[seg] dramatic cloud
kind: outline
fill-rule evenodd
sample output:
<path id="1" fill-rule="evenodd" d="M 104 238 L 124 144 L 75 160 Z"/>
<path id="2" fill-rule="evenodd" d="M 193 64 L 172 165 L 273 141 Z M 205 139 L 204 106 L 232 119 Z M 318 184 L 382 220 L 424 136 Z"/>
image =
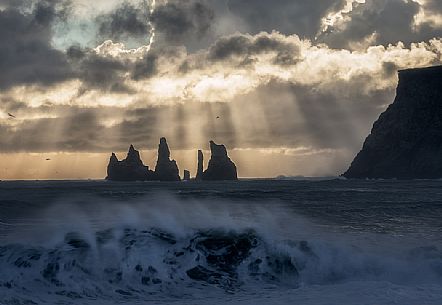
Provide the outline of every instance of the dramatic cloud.
<path id="1" fill-rule="evenodd" d="M 215 16 L 213 11 L 204 0 L 181 1 L 176 0 L 174 1 L 168 1 L 164 4 L 158 7 L 153 13 L 151 17 L 156 29 L 163 35 L 166 40 L 175 43 L 182 42 L 190 37 L 194 39 L 201 39 L 209 30 Z"/>
<path id="2" fill-rule="evenodd" d="M 73 46 L 67 50 L 67 55 L 72 65 L 73 69 L 76 73 L 76 77 L 81 80 L 83 85 L 79 93 L 80 93 L 88 89 L 98 89 L 104 92 L 108 92 L 131 91 L 124 83 L 125 75 L 130 68 L 129 64 L 112 57 L 100 56 L 99 53 L 94 50 L 88 49 L 82 49 L 77 46 Z"/>
<path id="3" fill-rule="evenodd" d="M 84 65 L 80 70 L 89 71 L 91 75 L 82 75 L 79 82 L 62 84 L 48 94 L 31 88 L 17 88 L 2 96 L 8 102 L 7 112 L 13 109 L 19 118 L 2 125 L 2 146 L 4 150 L 52 149 L 73 151 L 84 150 L 121 149 L 127 142 L 156 145 L 157 135 L 167 135 L 179 149 L 197 147 L 211 138 L 221 140 L 233 148 L 303 147 L 314 150 L 338 150 L 343 148 L 356 150 L 374 119 L 392 100 L 396 83 L 396 70 L 402 68 L 440 64 L 442 59 L 442 42 L 438 40 L 414 45 L 407 49 L 404 45 L 370 47 L 364 53 L 330 49 L 324 45 L 316 46 L 295 36 L 286 36 L 276 33 L 262 33 L 255 35 L 237 35 L 221 39 L 204 53 L 186 54 L 174 48 L 168 52 L 148 53 L 144 50 L 128 50 L 119 45 L 107 43 L 93 50 L 70 49 L 67 55 Z M 232 53 L 220 51 L 219 45 L 232 39 L 242 42 Z M 287 65 L 275 61 L 279 53 L 292 50 L 291 64 Z M 27 103 L 32 109 L 13 102 L 17 96 L 29 96 Z M 180 63 L 189 62 L 191 67 L 184 73 L 178 71 Z M 91 87 L 88 92 L 78 97 L 78 90 L 87 84 Z M 47 139 L 47 130 L 61 130 L 60 134 Z M 229 62 L 244 63 L 244 56 L 251 59 L 247 65 L 225 65 Z M 129 91 L 111 90 L 112 84 L 132 89 Z M 83 122 L 74 128 L 70 122 Z M 112 136 L 115 141 L 109 141 L 106 135 Z M 62 135 L 72 129 L 68 137 Z"/>
<path id="4" fill-rule="evenodd" d="M 99 26 L 99 35 L 107 39 L 122 40 L 120 39 L 126 40 L 129 38 L 144 38 L 149 35 L 150 28 L 148 23 L 146 20 L 149 18 L 148 11 L 143 11 L 143 7 L 136 7 L 128 2 L 124 2 L 113 11 L 109 13 L 98 16 L 97 19 Z"/>
<path id="5" fill-rule="evenodd" d="M 270 32 L 274 30 L 279 31 L 285 34 L 296 34 L 302 37 L 313 39 L 322 27 L 322 18 L 332 11 L 338 10 L 344 6 L 346 0 L 323 0 L 319 1 L 301 0 L 276 0 L 270 2 L 266 0 L 229 0 L 228 4 L 230 11 L 246 23 L 247 29 L 253 33 L 264 31 Z"/>
<path id="6" fill-rule="evenodd" d="M 46 85 L 59 82 L 67 79 L 71 77 L 71 70 L 62 51 L 54 49 L 51 44 L 52 34 L 52 23 L 60 16 L 56 6 L 59 3 L 55 1 L 40 1 L 33 6 L 33 10 L 27 13 L 11 8 L 0 10 L 0 68 L 1 72 L 0 79 L 0 88 L 3 89 L 20 84 L 41 84 Z"/>
<path id="7" fill-rule="evenodd" d="M 100 15 L 96 17 L 98 24 L 98 31 L 101 38 L 122 41 L 130 41 L 147 42 L 152 34 L 159 43 L 166 44 L 184 44 L 188 46 L 194 41 L 200 41 L 209 32 L 215 17 L 215 13 L 205 0 L 189 0 L 183 1 L 175 0 L 165 1 L 166 2 L 156 1 L 155 9 L 144 5 L 140 2 L 136 5 L 132 3 L 125 1 L 111 11 Z"/>
<path id="8" fill-rule="evenodd" d="M 215 44 L 209 49 L 208 58 L 213 61 L 220 60 L 232 60 L 239 58 L 241 63 L 251 63 L 251 62 L 255 56 L 263 54 L 270 54 L 274 53 L 274 57 L 273 62 L 276 64 L 294 64 L 299 55 L 299 51 L 300 40 L 296 41 L 292 41 L 283 36 L 276 33 L 270 35 L 266 33 L 261 33 L 255 36 L 238 34 L 222 38 L 215 42 Z"/>
<path id="9" fill-rule="evenodd" d="M 434 28 L 425 23 L 416 26 L 416 17 L 423 8 L 419 3 L 412 0 L 367 0 L 363 3 L 355 3 L 353 9 L 349 12 L 343 14 L 343 18 L 332 26 L 329 27 L 327 32 L 320 36 L 320 40 L 335 48 L 363 48 L 372 45 L 381 45 L 395 44 L 400 41 L 406 43 L 425 41 L 442 35 L 442 27 Z"/>
<path id="10" fill-rule="evenodd" d="M 144 149 L 156 149 L 159 136 L 166 136 L 174 149 L 191 150 L 207 146 L 208 138 L 224 143 L 240 158 L 241 154 L 256 154 L 276 159 L 313 161 L 319 158 L 330 163 L 327 168 L 313 170 L 308 173 L 327 174 L 343 169 L 360 147 L 374 120 L 393 99 L 397 80 L 397 70 L 442 64 L 442 23 L 440 2 L 433 0 L 333 0 L 318 1 L 296 0 L 265 1 L 233 0 L 156 0 L 156 6 L 144 6 L 142 1 L 97 0 L 97 11 L 90 10 L 90 2 L 85 0 L 0 0 L 0 152 L 93 152 L 124 151 L 130 143 Z"/>
<path id="11" fill-rule="evenodd" d="M 424 5 L 425 9 L 434 13 L 441 14 L 442 14 L 442 2 L 438 0 L 426 0 L 425 2 L 424 0 Z"/>

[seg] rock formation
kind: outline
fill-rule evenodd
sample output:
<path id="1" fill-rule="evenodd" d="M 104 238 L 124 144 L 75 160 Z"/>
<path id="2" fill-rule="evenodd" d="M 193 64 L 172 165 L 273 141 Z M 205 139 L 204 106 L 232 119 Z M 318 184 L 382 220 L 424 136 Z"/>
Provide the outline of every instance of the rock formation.
<path id="1" fill-rule="evenodd" d="M 191 176 L 190 171 L 186 170 L 184 170 L 184 174 L 183 179 L 185 181 L 189 181 L 191 180 Z"/>
<path id="2" fill-rule="evenodd" d="M 177 164 L 175 160 L 170 160 L 170 151 L 167 143 L 166 138 L 162 137 L 160 140 L 158 151 L 158 158 L 156 166 L 155 171 L 156 180 L 163 181 L 180 181 L 179 170 Z"/>
<path id="3" fill-rule="evenodd" d="M 116 155 L 112 153 L 107 169 L 107 180 L 120 181 L 180 181 L 179 170 L 175 160 L 170 160 L 170 152 L 166 138 L 161 138 L 158 150 L 158 157 L 155 171 L 149 170 L 149 167 L 144 165 L 137 150 L 131 144 L 126 159 L 119 161 Z M 204 156 L 201 150 L 198 151 L 198 167 L 196 179 L 200 181 L 231 180 L 238 180 L 237 175 L 237 170 L 235 165 L 227 155 L 227 151 L 224 145 L 218 145 L 210 140 L 211 157 L 206 171 L 203 171 L 203 166 Z M 191 180 L 191 176 L 189 170 L 184 170 L 184 180 Z"/>
<path id="4" fill-rule="evenodd" d="M 404 70 L 399 72 L 399 82 L 395 101 L 379 118 L 365 142 L 362 149 L 356 157 L 348 170 L 342 176 L 349 178 L 386 178 L 409 179 L 442 178 L 442 66 L 428 68 Z"/>
<path id="5" fill-rule="evenodd" d="M 196 180 L 199 181 L 203 180 L 203 174 L 204 158 L 202 150 L 198 150 L 198 164 L 197 171 Z"/>
<path id="6" fill-rule="evenodd" d="M 208 181 L 225 180 L 238 180 L 237 174 L 237 170 L 236 166 L 227 155 L 227 151 L 225 145 L 218 145 L 214 142 L 210 140 L 211 158 L 209 161 L 207 170 L 202 174 L 202 180 Z M 198 157 L 200 162 L 200 153 L 198 153 Z M 201 162 L 203 160 L 201 152 Z"/>
<path id="7" fill-rule="evenodd" d="M 126 159 L 119 161 L 115 154 L 112 153 L 107 169 L 107 175 L 106 179 L 116 181 L 145 181 L 154 179 L 154 172 L 150 170 L 148 166 L 145 166 L 140 158 L 140 155 L 138 151 L 134 149 L 133 145 L 131 145 L 128 152 Z"/>

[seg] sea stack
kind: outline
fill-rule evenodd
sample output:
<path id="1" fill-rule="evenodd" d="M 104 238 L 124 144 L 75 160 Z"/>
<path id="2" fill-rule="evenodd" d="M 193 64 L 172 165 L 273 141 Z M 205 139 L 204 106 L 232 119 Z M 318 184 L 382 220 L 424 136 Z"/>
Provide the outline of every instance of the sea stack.
<path id="1" fill-rule="evenodd" d="M 203 180 L 203 174 L 204 158 L 202 150 L 198 150 L 198 160 L 196 180 L 199 181 Z"/>
<path id="2" fill-rule="evenodd" d="M 160 138 L 160 143 L 158 149 L 158 158 L 157 163 L 155 168 L 155 172 L 156 180 L 163 181 L 180 181 L 179 170 L 177 164 L 175 160 L 170 160 L 170 151 L 167 142 L 166 138 Z"/>
<path id="3" fill-rule="evenodd" d="M 362 149 L 356 157 L 349 168 L 342 176 L 349 178 L 366 178 L 429 179 L 442 178 L 442 66 L 414 69 L 399 71 L 399 82 L 395 100 L 374 124 L 371 133 L 366 139 Z"/>
<path id="4" fill-rule="evenodd" d="M 144 165 L 141 159 L 138 151 L 131 145 L 127 154 L 126 160 L 119 161 L 115 154 L 116 153 L 112 153 L 107 169 L 107 175 L 106 179 L 116 181 L 143 181 L 152 180 L 154 176 L 153 171 L 149 170 L 149 167 Z"/>
<path id="5" fill-rule="evenodd" d="M 191 179 L 191 175 L 189 170 L 184 170 L 184 174 L 183 179 L 185 181 L 190 181 Z"/>
<path id="6" fill-rule="evenodd" d="M 227 155 L 227 151 L 225 145 L 219 145 L 212 141 L 210 141 L 211 159 L 209 160 L 208 167 L 206 171 L 204 171 L 202 180 L 209 181 L 238 180 L 237 174 L 237 170 L 236 166 Z M 200 161 L 200 153 L 198 153 L 198 157 Z"/>

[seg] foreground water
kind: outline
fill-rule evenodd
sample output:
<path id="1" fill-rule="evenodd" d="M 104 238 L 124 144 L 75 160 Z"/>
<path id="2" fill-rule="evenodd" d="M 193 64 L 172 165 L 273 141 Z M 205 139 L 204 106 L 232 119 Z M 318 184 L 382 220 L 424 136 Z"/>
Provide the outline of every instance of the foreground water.
<path id="1" fill-rule="evenodd" d="M 296 181 L 255 180 L 232 183 L 116 183 L 102 181 L 26 182 L 0 182 L 0 304 L 292 304 L 442 304 L 442 181 L 348 181 L 344 180 Z"/>

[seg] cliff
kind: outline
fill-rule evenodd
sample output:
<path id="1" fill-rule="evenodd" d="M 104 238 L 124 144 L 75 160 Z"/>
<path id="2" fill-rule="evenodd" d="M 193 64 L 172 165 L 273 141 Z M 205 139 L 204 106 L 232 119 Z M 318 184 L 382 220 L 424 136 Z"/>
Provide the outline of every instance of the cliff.
<path id="1" fill-rule="evenodd" d="M 399 72 L 399 82 L 395 100 L 374 124 L 371 133 L 366 139 L 362 149 L 356 157 L 349 168 L 342 176 L 349 178 L 386 178 L 409 179 L 423 179 L 442 178 L 442 66 L 428 68 L 404 70 Z"/>
<path id="2" fill-rule="evenodd" d="M 107 169 L 107 175 L 106 179 L 116 181 L 146 181 L 154 179 L 154 172 L 148 169 L 150 168 L 144 165 L 141 159 L 138 151 L 134 149 L 133 145 L 131 145 L 127 154 L 126 160 L 119 161 L 115 154 L 112 153 Z"/>
<path id="3" fill-rule="evenodd" d="M 229 180 L 238 180 L 237 174 L 237 170 L 236 166 L 227 155 L 227 151 L 225 145 L 218 145 L 214 142 L 210 140 L 211 158 L 209 161 L 207 170 L 203 172 L 202 179 L 206 181 Z M 203 160 L 202 153 L 198 152 L 198 159 L 202 161 Z"/>

